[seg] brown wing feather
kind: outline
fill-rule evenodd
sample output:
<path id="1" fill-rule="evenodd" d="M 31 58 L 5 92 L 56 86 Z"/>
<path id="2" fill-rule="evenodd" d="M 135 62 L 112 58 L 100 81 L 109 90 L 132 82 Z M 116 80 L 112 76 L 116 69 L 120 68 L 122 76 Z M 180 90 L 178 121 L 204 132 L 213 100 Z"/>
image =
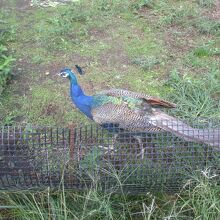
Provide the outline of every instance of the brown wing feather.
<path id="1" fill-rule="evenodd" d="M 140 98 L 145 100 L 143 101 L 145 101 L 153 107 L 158 107 L 171 108 L 175 108 L 176 106 L 176 105 L 172 103 L 159 98 L 157 98 L 147 95 L 143 93 L 139 93 L 126 90 L 114 89 L 110 89 L 112 90 L 105 90 L 100 92 L 100 94 L 102 94 L 106 95 L 119 97 L 122 96 L 127 96 L 133 98 Z"/>

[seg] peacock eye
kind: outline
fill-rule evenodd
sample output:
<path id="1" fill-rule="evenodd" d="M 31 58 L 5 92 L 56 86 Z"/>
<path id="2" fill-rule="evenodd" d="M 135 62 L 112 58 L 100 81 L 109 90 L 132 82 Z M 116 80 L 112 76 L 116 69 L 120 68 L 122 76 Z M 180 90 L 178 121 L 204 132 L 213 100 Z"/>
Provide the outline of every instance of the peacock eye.
<path id="1" fill-rule="evenodd" d="M 69 75 L 65 72 L 62 72 L 61 75 L 62 77 L 67 78 L 68 76 Z"/>

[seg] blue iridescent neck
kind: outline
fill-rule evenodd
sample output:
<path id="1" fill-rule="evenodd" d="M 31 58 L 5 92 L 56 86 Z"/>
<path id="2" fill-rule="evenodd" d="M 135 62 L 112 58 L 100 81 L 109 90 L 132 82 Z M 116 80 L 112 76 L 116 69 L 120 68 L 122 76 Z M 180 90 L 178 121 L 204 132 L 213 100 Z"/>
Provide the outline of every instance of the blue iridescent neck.
<path id="1" fill-rule="evenodd" d="M 69 77 L 71 85 L 78 85 L 77 79 L 75 75 L 72 71 L 69 71 Z"/>
<path id="2" fill-rule="evenodd" d="M 74 97 L 78 97 L 79 96 L 84 95 L 84 93 L 81 88 L 77 81 L 77 79 L 74 73 L 70 70 L 68 70 L 70 83 L 70 93 L 72 98 L 74 99 Z"/>

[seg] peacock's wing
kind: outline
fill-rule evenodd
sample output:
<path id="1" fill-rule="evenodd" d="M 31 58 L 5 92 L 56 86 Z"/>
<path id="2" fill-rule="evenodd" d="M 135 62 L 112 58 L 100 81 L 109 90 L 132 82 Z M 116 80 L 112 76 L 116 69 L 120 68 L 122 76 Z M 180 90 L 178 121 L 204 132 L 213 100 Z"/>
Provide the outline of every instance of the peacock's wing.
<path id="1" fill-rule="evenodd" d="M 127 97 L 134 98 L 143 99 L 144 101 L 145 102 L 153 107 L 158 107 L 171 108 L 175 108 L 176 106 L 175 104 L 158 98 L 147 95 L 143 93 L 139 93 L 126 90 L 116 89 L 113 89 L 109 90 L 105 90 L 100 92 L 100 94 L 107 95 L 107 96 L 122 97 Z"/>
<path id="2" fill-rule="evenodd" d="M 139 132 L 148 131 L 160 131 L 161 129 L 152 125 L 149 121 L 148 115 L 153 114 L 151 109 L 146 110 L 146 107 L 141 103 L 143 103 L 142 99 L 126 98 L 118 98 L 114 97 L 110 99 L 104 95 L 103 100 L 105 96 L 105 104 L 102 100 L 102 104 L 98 104 L 96 103 L 93 107 L 91 111 L 93 118 L 95 122 L 101 125 L 116 125 L 120 128 L 129 131 L 136 131 L 134 132 L 141 131 Z M 100 97 L 95 97 L 100 101 Z"/>

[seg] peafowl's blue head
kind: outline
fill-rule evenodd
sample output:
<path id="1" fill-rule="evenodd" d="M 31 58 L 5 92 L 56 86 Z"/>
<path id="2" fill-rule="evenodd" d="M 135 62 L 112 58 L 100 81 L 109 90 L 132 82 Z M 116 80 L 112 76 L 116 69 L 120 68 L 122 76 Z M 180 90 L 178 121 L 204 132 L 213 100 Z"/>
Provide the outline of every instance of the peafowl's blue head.
<path id="1" fill-rule="evenodd" d="M 65 68 L 61 70 L 58 74 L 60 76 L 64 78 L 68 78 L 71 82 L 73 84 L 77 85 L 77 79 L 75 75 L 70 68 Z"/>

